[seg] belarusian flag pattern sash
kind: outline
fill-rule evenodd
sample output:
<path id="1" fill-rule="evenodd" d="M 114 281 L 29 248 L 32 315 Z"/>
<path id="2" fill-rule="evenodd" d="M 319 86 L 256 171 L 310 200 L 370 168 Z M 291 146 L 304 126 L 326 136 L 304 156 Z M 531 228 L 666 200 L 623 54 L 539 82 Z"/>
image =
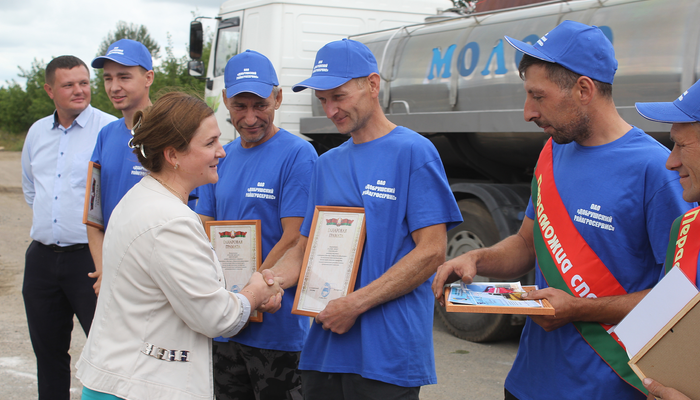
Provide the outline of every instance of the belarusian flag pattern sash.
<path id="1" fill-rule="evenodd" d="M 550 138 L 540 155 L 532 182 L 532 196 L 535 207 L 534 241 L 538 264 L 548 285 L 566 292 L 573 296 L 592 298 L 626 294 L 626 291 L 581 236 L 572 221 L 560 197 L 554 181 L 552 153 L 552 141 Z M 623 347 L 608 331 L 611 326 L 597 323 L 585 322 L 573 322 L 584 339 L 609 366 L 624 380 L 644 393 L 648 393 L 627 363 L 629 359 Z"/>
<path id="2" fill-rule="evenodd" d="M 697 272 L 698 256 L 700 252 L 700 218 L 697 217 L 700 212 L 700 206 L 687 212 L 675 220 L 671 230 L 670 238 L 665 265 L 665 272 L 668 273 L 672 267 L 679 267 L 693 284 L 696 284 Z"/>

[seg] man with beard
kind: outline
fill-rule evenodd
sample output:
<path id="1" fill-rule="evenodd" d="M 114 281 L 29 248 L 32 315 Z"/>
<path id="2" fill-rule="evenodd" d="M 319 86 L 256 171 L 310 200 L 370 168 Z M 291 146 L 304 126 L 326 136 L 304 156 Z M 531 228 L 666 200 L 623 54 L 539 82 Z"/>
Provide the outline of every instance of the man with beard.
<path id="1" fill-rule="evenodd" d="M 657 281 L 664 263 L 669 231 L 675 217 L 691 208 L 683 199 L 677 175 L 664 168 L 669 151 L 641 130 L 626 123 L 617 112 L 612 97 L 612 83 L 617 66 L 612 45 L 599 28 L 565 20 L 533 45 L 505 37 L 512 46 L 525 53 L 518 68 L 527 96 L 524 107 L 524 119 L 534 122 L 552 136 L 541 153 L 533 178 L 531 199 L 519 232 L 491 247 L 468 252 L 439 266 L 432 290 L 442 303 L 443 283 L 460 279 L 470 283 L 475 275 L 504 279 L 516 278 L 535 268 L 536 283 L 540 289 L 522 297 L 530 299 L 549 299 L 556 311 L 556 316 L 534 316 L 528 319 L 524 328 L 517 357 L 505 383 L 505 399 L 577 399 L 608 398 L 613 392 L 617 398 L 644 399 L 646 390 L 627 364 L 628 358 L 623 348 L 608 331 L 611 325 L 619 322 Z"/>

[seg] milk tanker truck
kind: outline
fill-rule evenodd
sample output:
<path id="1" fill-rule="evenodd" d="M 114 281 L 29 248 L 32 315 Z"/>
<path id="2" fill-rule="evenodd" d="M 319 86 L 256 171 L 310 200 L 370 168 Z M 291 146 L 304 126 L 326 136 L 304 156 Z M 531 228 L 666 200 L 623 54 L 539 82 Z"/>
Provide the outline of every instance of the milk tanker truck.
<path id="1" fill-rule="evenodd" d="M 382 82 L 379 98 L 387 117 L 396 124 L 408 127 L 429 138 L 439 152 L 464 219 L 462 224 L 448 232 L 447 259 L 452 258 L 472 249 L 489 246 L 517 231 L 521 224 L 530 194 L 530 183 L 538 155 L 548 137 L 534 123 L 523 121 L 523 106 L 526 95 L 516 67 L 523 56 L 504 41 L 504 34 L 532 44 L 564 20 L 572 20 L 599 27 L 613 43 L 619 65 L 613 85 L 614 101 L 622 117 L 668 146 L 668 125 L 653 123 L 639 116 L 634 107 L 637 101 L 672 101 L 699 78 L 700 2 L 693 0 L 579 0 L 575 1 L 556 1 L 492 12 L 467 15 L 442 14 L 427 18 L 425 23 L 351 36 L 369 47 L 377 58 Z M 477 342 L 498 340 L 517 333 L 524 322 L 523 316 L 449 313 L 437 304 L 436 313 L 452 333 L 461 338 Z M 319 102 L 315 101 L 311 104 L 314 117 L 301 119 L 300 132 L 313 140 L 320 153 L 346 140 L 326 117 Z M 519 279 L 525 283 L 534 283 L 534 273 Z"/>
<path id="2" fill-rule="evenodd" d="M 614 45 L 619 66 L 613 85 L 614 101 L 622 117 L 668 146 L 668 125 L 651 122 L 639 116 L 634 107 L 637 101 L 671 101 L 700 77 L 700 2 L 693 0 L 573 0 L 547 2 L 492 11 L 461 14 L 459 10 L 430 16 L 420 23 L 348 36 L 366 44 L 376 56 L 382 80 L 380 101 L 388 118 L 394 123 L 411 128 L 430 139 L 440 154 L 465 222 L 448 232 L 447 259 L 452 258 L 472 249 L 489 246 L 516 232 L 521 224 L 530 194 L 529 186 L 538 155 L 548 137 L 534 123 L 523 120 L 524 88 L 516 68 L 522 56 L 504 41 L 504 35 L 532 43 L 566 19 L 600 27 Z M 319 102 L 305 90 L 312 99 L 297 97 L 285 89 L 285 102 L 291 100 L 294 112 L 277 118 L 276 123 L 311 140 L 320 154 L 346 140 L 326 117 Z M 456 337 L 478 342 L 499 340 L 518 333 L 525 320 L 522 316 L 482 314 L 449 313 L 436 304 L 436 314 Z M 309 76 L 314 52 L 306 51 L 303 71 L 298 59 L 293 69 L 276 66 L 282 87 L 293 85 Z M 534 283 L 534 273 L 519 278 L 524 283 Z M 500 3 L 514 5 L 528 2 L 514 0 Z M 288 59 L 293 56 L 283 46 L 281 50 Z M 327 40 L 313 44 L 318 48 L 335 37 Z M 298 47 L 309 49 L 308 41 Z M 212 62 L 206 76 L 212 76 Z M 231 122 L 219 121 L 222 126 Z"/>

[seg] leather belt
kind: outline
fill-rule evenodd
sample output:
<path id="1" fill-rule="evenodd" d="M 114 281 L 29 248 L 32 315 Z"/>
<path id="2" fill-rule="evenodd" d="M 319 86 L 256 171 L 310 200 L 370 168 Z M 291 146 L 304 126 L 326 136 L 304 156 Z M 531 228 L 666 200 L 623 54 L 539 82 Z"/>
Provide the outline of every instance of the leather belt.
<path id="1" fill-rule="evenodd" d="M 52 251 L 57 253 L 72 252 L 84 249 L 89 247 L 88 244 L 76 244 L 68 246 L 59 246 L 55 244 L 53 244 L 47 245 L 40 242 L 36 242 L 43 246 L 51 250 Z"/>
<path id="2" fill-rule="evenodd" d="M 146 342 L 145 342 L 141 349 L 141 353 L 161 360 L 168 361 L 188 362 L 189 360 L 190 351 L 186 350 L 170 350 L 158 347 Z"/>

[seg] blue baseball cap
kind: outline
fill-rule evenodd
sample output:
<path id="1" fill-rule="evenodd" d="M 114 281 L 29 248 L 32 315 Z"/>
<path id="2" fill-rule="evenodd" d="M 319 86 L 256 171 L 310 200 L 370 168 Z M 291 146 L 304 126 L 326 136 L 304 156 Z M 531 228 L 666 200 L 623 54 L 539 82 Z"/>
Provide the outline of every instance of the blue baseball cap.
<path id="1" fill-rule="evenodd" d="M 510 45 L 526 54 L 545 61 L 558 64 L 571 71 L 601 82 L 612 84 L 618 65 L 612 43 L 597 26 L 590 26 L 574 21 L 566 20 L 542 37 L 533 45 L 505 36 Z"/>
<path id="2" fill-rule="evenodd" d="M 121 39 L 111 44 L 108 49 L 106 54 L 95 58 L 91 64 L 93 68 L 103 68 L 105 60 L 110 60 L 125 66 L 140 66 L 147 70 L 152 70 L 152 58 L 150 53 L 146 47 L 140 42 L 128 39 Z"/>
<path id="3" fill-rule="evenodd" d="M 269 98 L 274 86 L 279 85 L 276 73 L 274 67 L 268 58 L 261 53 L 251 50 L 246 50 L 229 59 L 225 67 L 224 77 L 227 99 L 243 92 L 250 92 L 262 98 Z"/>
<path id="4" fill-rule="evenodd" d="M 700 121 L 700 81 L 698 81 L 682 94 L 674 102 L 658 102 L 636 103 L 635 106 L 640 115 L 652 121 L 666 123 L 690 123 Z"/>
<path id="5" fill-rule="evenodd" d="M 355 78 L 366 77 L 373 73 L 378 73 L 377 62 L 372 52 L 362 43 L 347 39 L 331 42 L 322 47 L 317 53 L 311 77 L 293 86 L 292 91 L 298 92 L 308 88 L 319 90 L 327 90 L 336 88 Z"/>

